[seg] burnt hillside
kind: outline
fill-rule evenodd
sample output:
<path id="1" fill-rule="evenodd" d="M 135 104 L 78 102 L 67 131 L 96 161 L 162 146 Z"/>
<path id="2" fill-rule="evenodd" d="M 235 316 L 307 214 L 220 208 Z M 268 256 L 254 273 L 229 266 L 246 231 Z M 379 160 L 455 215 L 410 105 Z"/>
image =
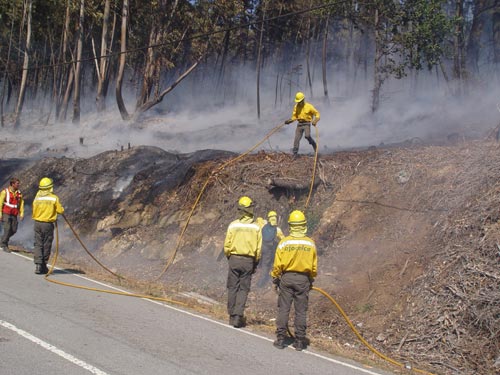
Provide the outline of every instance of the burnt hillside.
<path id="1" fill-rule="evenodd" d="M 496 143 L 488 141 L 470 141 L 442 146 L 413 145 L 321 155 L 307 212 L 309 232 L 317 242 L 319 254 L 317 285 L 334 296 L 367 339 L 382 352 L 396 359 L 439 374 L 494 374 L 500 367 L 500 230 L 498 222 L 500 203 L 500 154 Z M 314 159 L 305 155 L 294 161 L 288 154 L 259 152 L 238 160 L 217 173 L 212 172 L 236 155 L 226 152 L 209 150 L 188 154 L 173 154 L 154 147 L 135 147 L 128 150 L 106 152 L 88 159 L 44 158 L 40 160 L 3 160 L 0 164 L 2 183 L 6 184 L 13 170 L 21 179 L 28 206 L 33 198 L 39 178 L 46 175 L 55 179 L 55 190 L 66 209 L 66 216 L 98 259 L 129 279 L 141 284 L 154 282 L 176 250 L 178 238 L 202 186 L 209 181 L 177 250 L 174 261 L 159 282 L 166 293 L 196 293 L 215 301 L 204 310 L 224 318 L 226 260 L 219 257 L 227 225 L 236 215 L 235 203 L 240 195 L 250 195 L 256 202 L 257 216 L 263 216 L 271 209 L 279 212 L 281 228 L 287 233 L 286 216 L 293 209 L 303 209 L 307 199 Z M 311 299 L 309 332 L 313 345 L 350 355 L 366 356 L 369 352 L 361 346 L 329 301 L 314 292 Z M 257 289 L 263 271 L 256 273 L 247 311 L 250 327 L 272 331 L 276 299 L 268 283 Z M 87 272 L 97 272 L 97 265 L 82 251 L 72 234 L 60 220 L 61 256 Z M 30 234 L 20 235 L 12 239 L 13 245 Z M 29 250 L 31 240 L 18 243 Z"/>

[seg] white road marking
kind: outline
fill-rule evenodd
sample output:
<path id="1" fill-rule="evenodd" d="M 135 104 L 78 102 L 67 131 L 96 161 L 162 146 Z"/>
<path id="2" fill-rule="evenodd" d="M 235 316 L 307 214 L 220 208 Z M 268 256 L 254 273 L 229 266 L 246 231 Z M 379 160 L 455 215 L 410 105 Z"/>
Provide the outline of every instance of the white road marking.
<path id="1" fill-rule="evenodd" d="M 242 333 L 262 339 L 273 343 L 273 340 L 255 333 L 230 326 L 226 324 L 201 315 L 199 315 L 171 306 L 161 302 L 144 298 L 140 298 L 142 299 L 182 313 L 188 315 L 213 323 L 221 326 L 228 327 Z M 376 372 L 338 360 L 307 350 L 303 350 L 302 353 L 308 354 L 325 360 L 337 364 L 371 375 L 381 375 L 380 373 Z M 134 294 L 130 292 L 89 278 L 78 274 L 73 274 L 72 275 L 93 283 L 104 286 L 111 289 L 125 293 Z M 12 254 L 31 260 L 33 259 L 17 253 L 12 253 Z M 296 350 L 290 347 L 287 347 L 287 349 Z M 54 268 L 56 269 L 65 271 L 57 267 Z"/>
<path id="2" fill-rule="evenodd" d="M 2 320 L 0 320 L 0 325 L 20 335 L 47 350 L 58 355 L 63 358 L 72 363 L 94 374 L 99 375 L 108 375 L 107 373 L 83 361 L 44 341 L 17 327 L 12 324 Z"/>

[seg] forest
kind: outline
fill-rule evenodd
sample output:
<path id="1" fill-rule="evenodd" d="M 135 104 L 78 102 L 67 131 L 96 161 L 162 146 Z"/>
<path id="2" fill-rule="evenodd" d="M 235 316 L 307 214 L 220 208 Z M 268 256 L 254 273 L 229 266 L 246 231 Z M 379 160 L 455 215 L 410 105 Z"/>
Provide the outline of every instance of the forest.
<path id="1" fill-rule="evenodd" d="M 259 120 L 264 112 L 289 101 L 297 89 L 326 104 L 341 103 L 362 96 L 367 97 L 363 110 L 374 115 L 384 104 L 385 97 L 395 90 L 409 99 L 437 87 L 449 98 L 465 98 L 475 92 L 488 92 L 500 85 L 500 2 L 496 0 L 374 0 L 368 1 L 340 0 L 253 1 L 161 0 L 148 1 L 133 0 L 0 0 L 0 114 L 2 127 L 20 128 L 34 107 L 38 109 L 36 121 L 46 124 L 71 122 L 77 124 L 90 113 L 117 110 L 123 122 L 134 123 L 155 106 L 160 111 L 169 106 L 179 108 L 188 105 L 201 107 L 208 102 L 219 107 L 230 106 L 239 101 L 246 101 Z M 183 96 L 173 99 L 173 93 L 183 85 Z"/>
<path id="2" fill-rule="evenodd" d="M 28 0 L 0 0 L 0 161 L 4 186 L 14 172 L 21 178 L 28 208 L 42 175 L 52 176 L 77 231 L 96 247 L 96 254 L 130 271 L 140 284 L 152 274 L 150 264 L 162 269 L 177 238 L 201 186 L 214 176 L 213 183 L 190 227 L 177 262 L 163 284 L 223 301 L 226 262 L 216 262 L 237 197 L 248 194 L 258 200 L 261 210 L 271 208 L 285 216 L 305 199 L 302 189 L 274 189 L 271 178 L 307 179 L 317 173 L 310 215 L 311 232 L 322 251 L 318 285 L 326 286 L 361 324 L 366 338 L 398 358 L 412 358 L 422 367 L 443 374 L 494 374 L 500 368 L 498 302 L 500 155 L 500 0 Z M 289 156 L 295 126 L 282 127 L 289 117 L 298 90 L 322 113 L 314 137 L 320 146 L 315 158 Z M 319 298 L 312 306 L 314 343 L 330 350 L 335 339 L 341 348 L 353 335 Z M 251 303 L 255 327 L 274 318 L 275 294 L 256 293 Z M 81 259 L 76 247 L 63 241 L 72 263 Z M 17 236 L 25 250 L 32 246 L 32 231 Z M 213 173 L 229 157 L 239 160 L 223 173 Z M 312 149 L 303 141 L 300 152 L 311 156 Z M 272 138 L 264 135 L 277 129 Z"/>

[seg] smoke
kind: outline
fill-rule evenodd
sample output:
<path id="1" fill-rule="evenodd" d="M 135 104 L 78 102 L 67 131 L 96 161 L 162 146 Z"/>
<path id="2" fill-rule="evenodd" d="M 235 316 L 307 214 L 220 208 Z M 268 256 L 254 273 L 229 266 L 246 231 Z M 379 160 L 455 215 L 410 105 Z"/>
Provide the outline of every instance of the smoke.
<path id="1" fill-rule="evenodd" d="M 311 96 L 304 72 L 282 73 L 280 67 L 272 66 L 262 70 L 260 86 L 260 119 L 257 115 L 256 73 L 254 67 L 242 66 L 228 68 L 223 76 L 217 71 L 202 67 L 187 78 L 159 104 L 146 113 L 135 123 L 122 121 L 113 97 L 107 97 L 108 110 L 97 114 L 91 88 L 86 88 L 87 94 L 82 102 L 82 120 L 79 125 L 55 122 L 52 116 L 46 121 L 49 110 L 46 98 L 36 103 L 26 101 L 22 124 L 17 131 L 10 130 L 10 125 L 2 129 L 4 142 L 0 154 L 2 158 L 58 156 L 85 158 L 101 152 L 143 145 L 157 146 L 168 151 L 186 153 L 202 149 L 218 149 L 243 152 L 261 141 L 268 132 L 289 118 L 294 104 L 293 98 L 296 91 L 304 91 L 306 99 L 321 112 L 321 120 L 318 124 L 320 151 L 325 152 L 395 143 L 418 138 L 425 142 L 441 142 L 453 132 L 464 138 L 483 136 L 500 122 L 500 115 L 496 105 L 500 100 L 500 89 L 498 85 L 486 86 L 472 90 L 467 97 L 457 98 L 449 93 L 453 91 L 433 74 L 421 73 L 418 78 L 419 87 L 412 87 L 412 79 L 389 80 L 382 86 L 380 108 L 375 114 L 371 112 L 372 79 L 356 80 L 340 70 L 331 72 L 329 99 L 320 94 L 323 89 L 317 66 L 312 71 L 314 97 Z M 259 149 L 290 152 L 294 137 L 295 123 L 284 127 L 263 143 Z M 130 113 L 135 105 L 134 82 L 123 90 Z M 302 139 L 300 153 L 310 153 L 313 149 Z M 311 133 L 316 137 L 314 128 Z"/>

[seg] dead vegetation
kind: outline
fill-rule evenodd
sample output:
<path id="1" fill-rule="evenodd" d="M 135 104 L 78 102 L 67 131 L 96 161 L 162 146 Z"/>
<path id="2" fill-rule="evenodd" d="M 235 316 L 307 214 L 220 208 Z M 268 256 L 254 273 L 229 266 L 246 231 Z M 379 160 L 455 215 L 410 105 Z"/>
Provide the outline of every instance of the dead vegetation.
<path id="1" fill-rule="evenodd" d="M 316 284 L 336 299 L 369 342 L 386 355 L 437 374 L 496 374 L 500 365 L 500 214 L 500 152 L 495 141 L 467 141 L 445 146 L 408 145 L 400 148 L 385 148 L 320 155 L 314 190 L 307 211 L 309 232 L 316 241 L 319 253 L 319 273 Z M 257 215 L 264 216 L 271 208 L 280 214 L 282 228 L 287 232 L 285 216 L 294 208 L 304 209 L 312 174 L 313 157 L 303 156 L 294 161 L 289 154 L 260 152 L 248 156 L 215 173 L 218 168 L 232 157 L 229 153 L 199 154 L 193 160 L 146 148 L 111 154 L 103 154 L 88 160 L 46 159 L 24 168 L 26 184 L 35 184 L 40 170 L 57 174 L 58 188 L 73 223 L 101 261 L 140 284 L 142 289 L 157 276 L 175 249 L 179 234 L 202 188 L 207 184 L 176 254 L 174 264 L 154 288 L 168 294 L 188 291 L 218 301 L 217 305 L 200 307 L 203 311 L 224 317 L 226 261 L 218 259 L 227 225 L 236 215 L 234 204 L 242 194 L 250 195 L 257 203 Z M 309 315 L 311 341 L 314 345 L 357 357 L 371 355 L 360 344 L 329 301 L 313 293 Z M 276 298 L 268 285 L 251 293 L 247 310 L 251 326 L 272 332 Z M 90 272 L 93 266 L 76 252 L 70 238 L 66 237 L 65 256 Z M 128 186 L 119 192 L 116 187 L 127 178 Z M 82 209 L 82 199 L 90 203 Z"/>

